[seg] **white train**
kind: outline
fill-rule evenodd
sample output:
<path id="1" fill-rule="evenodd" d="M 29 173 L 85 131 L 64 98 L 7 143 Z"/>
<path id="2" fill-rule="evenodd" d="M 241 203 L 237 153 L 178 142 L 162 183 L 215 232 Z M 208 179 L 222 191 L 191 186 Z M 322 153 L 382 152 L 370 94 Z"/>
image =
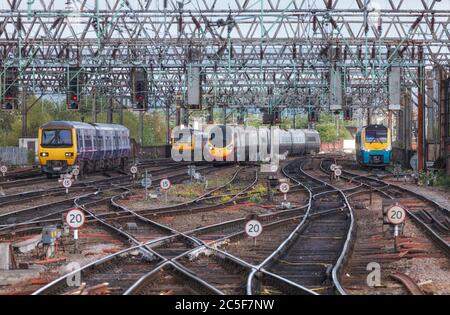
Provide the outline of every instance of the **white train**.
<path id="1" fill-rule="evenodd" d="M 312 152 L 319 152 L 320 148 L 320 137 L 318 132 L 314 130 L 302 129 L 291 129 L 285 130 L 277 128 L 270 129 L 263 127 L 255 128 L 236 125 L 210 125 L 201 131 L 180 131 L 180 134 L 173 135 L 173 153 L 177 153 L 184 148 L 184 153 L 190 153 L 185 151 L 202 150 L 202 154 L 205 160 L 218 162 L 219 161 L 250 161 L 254 162 L 265 161 L 269 158 L 273 158 L 275 154 L 287 156 L 298 156 L 308 154 Z"/>

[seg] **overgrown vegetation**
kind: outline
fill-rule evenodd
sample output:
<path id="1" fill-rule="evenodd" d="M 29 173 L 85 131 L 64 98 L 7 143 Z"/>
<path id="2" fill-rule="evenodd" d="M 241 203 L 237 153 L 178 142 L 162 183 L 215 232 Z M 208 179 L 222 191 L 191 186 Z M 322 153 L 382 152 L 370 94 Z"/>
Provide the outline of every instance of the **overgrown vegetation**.
<path id="1" fill-rule="evenodd" d="M 439 171 L 436 176 L 436 186 L 437 186 L 450 190 L 450 176 L 447 175 L 444 169 L 443 171 Z"/>
<path id="2" fill-rule="evenodd" d="M 196 183 L 191 183 L 187 184 L 181 184 L 175 185 L 170 189 L 168 193 L 170 196 L 174 196 L 183 198 L 188 199 L 190 200 L 195 198 L 202 194 L 204 190 L 204 186 L 200 184 Z"/>
<path id="3" fill-rule="evenodd" d="M 67 120 L 93 122 L 92 107 L 93 99 L 88 97 L 83 100 L 79 111 L 70 111 L 66 109 L 65 100 L 55 101 L 51 99 L 40 100 L 36 102 L 37 97 L 31 96 L 27 100 L 27 105 L 30 109 L 28 113 L 27 132 L 27 137 L 37 137 L 38 128 L 44 123 L 54 120 Z M 320 121 L 316 124 L 316 128 L 320 134 L 322 142 L 333 142 L 339 139 L 351 139 L 351 135 L 345 127 L 351 126 L 352 122 L 343 121 L 341 117 L 331 114 L 320 113 Z M 144 145 L 161 145 L 166 143 L 166 123 L 164 111 L 154 109 L 144 115 L 144 130 L 143 141 Z M 0 146 L 18 146 L 18 140 L 22 135 L 22 119 L 20 110 L 12 112 L 3 111 L 0 117 Z M 123 124 L 130 129 L 131 137 L 139 141 L 139 113 L 123 109 Z M 97 122 L 105 123 L 107 119 L 107 111 L 109 104 L 105 98 L 96 98 Z M 247 125 L 256 127 L 263 126 L 261 114 L 247 114 Z M 295 118 L 295 128 L 308 128 L 307 114 L 297 114 Z M 283 116 L 280 128 L 294 128 L 294 120 L 292 116 Z M 191 112 L 191 118 L 205 118 L 207 113 L 203 110 Z M 214 115 L 216 123 L 223 123 L 223 111 L 215 111 Z M 113 122 L 119 122 L 118 104 L 114 103 Z M 236 121 L 236 115 L 231 114 L 227 119 L 231 123 Z M 173 120 L 170 127 L 175 127 Z"/>
<path id="4" fill-rule="evenodd" d="M 93 122 L 92 112 L 92 98 L 82 103 L 80 111 L 70 111 L 66 109 L 65 102 L 56 102 L 49 100 L 42 100 L 35 103 L 36 97 L 30 97 L 26 100 L 28 108 L 34 103 L 28 113 L 27 124 L 27 136 L 33 138 L 37 137 L 38 129 L 41 125 L 47 122 L 57 120 L 62 120 L 66 121 L 70 120 L 77 121 Z M 4 110 L 0 116 L 0 146 L 18 146 L 18 140 L 22 135 L 22 119 L 20 111 L 8 112 Z M 166 138 L 166 124 L 163 112 L 154 111 L 144 115 L 144 132 L 143 141 L 144 145 L 158 145 L 165 144 Z M 139 118 L 138 113 L 124 109 L 123 114 L 123 124 L 130 129 L 131 138 L 139 140 Z M 97 105 L 98 111 L 97 118 L 97 122 L 101 123 L 105 123 L 107 119 L 106 104 L 106 99 L 97 99 Z M 115 123 L 119 123 L 119 114 L 114 112 L 113 119 Z"/>
<path id="5" fill-rule="evenodd" d="M 253 194 L 249 199 L 250 203 L 259 204 L 262 202 L 262 198 L 261 198 L 260 194 Z"/>

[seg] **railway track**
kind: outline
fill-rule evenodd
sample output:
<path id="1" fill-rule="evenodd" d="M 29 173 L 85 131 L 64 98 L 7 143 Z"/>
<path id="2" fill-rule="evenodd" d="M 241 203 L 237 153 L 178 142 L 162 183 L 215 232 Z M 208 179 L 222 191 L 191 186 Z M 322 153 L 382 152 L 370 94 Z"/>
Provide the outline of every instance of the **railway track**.
<path id="1" fill-rule="evenodd" d="M 73 206 L 74 200 L 80 195 L 56 202 L 52 202 L 7 213 L 0 216 L 0 232 L 8 231 L 12 229 L 25 228 L 31 223 L 38 225 L 52 223 L 61 219 L 57 216 L 65 212 Z M 129 175 L 115 177 L 77 184 L 78 186 L 75 185 L 75 189 L 89 189 L 90 192 L 85 195 L 88 195 L 100 191 L 108 191 L 108 187 L 116 187 L 128 188 L 133 187 L 134 183 Z M 183 171 L 184 170 L 176 169 L 168 173 L 167 171 L 152 179 L 159 180 L 168 177 L 175 181 L 188 177 Z M 20 198 L 20 194 L 18 195 L 14 195 L 14 198 Z M 11 202 L 11 200 L 7 199 L 4 203 Z M 201 169 L 208 169 L 207 165 Z M 105 202 L 109 201 L 109 197 L 103 201 L 105 201 Z M 12 196 L 6 196 L 2 198 L 8 198 Z M 0 203 L 2 200 L 0 197 Z"/>
<path id="2" fill-rule="evenodd" d="M 354 183 L 360 183 L 365 189 L 359 189 L 359 191 L 353 193 L 366 193 L 371 191 L 379 193 L 384 199 L 397 200 L 406 208 L 407 215 L 427 233 L 439 247 L 443 249 L 446 255 L 450 257 L 450 211 L 436 202 L 424 196 L 413 191 L 384 181 L 378 178 L 357 174 L 347 171 L 343 171 L 344 177 L 347 180 Z M 325 160 L 321 167 L 324 172 L 328 170 L 332 160 Z"/>
<path id="3" fill-rule="evenodd" d="M 285 175 L 305 186 L 310 194 L 310 200 L 306 214 L 298 226 L 274 252 L 259 265 L 258 269 L 270 275 L 275 275 L 302 286 L 309 292 L 317 292 L 323 294 L 330 294 L 335 293 L 346 294 L 339 282 L 339 276 L 343 265 L 348 256 L 351 243 L 354 223 L 352 210 L 343 192 L 337 188 L 307 174 L 304 169 L 305 161 L 297 160 L 284 167 Z M 270 284 L 266 284 L 263 276 L 259 278 L 255 276 L 256 272 L 253 272 L 249 278 L 247 289 L 248 294 L 273 290 Z"/>
<path id="4" fill-rule="evenodd" d="M 218 284 L 212 285 L 202 280 L 205 275 L 201 278 L 196 275 L 200 270 L 195 268 L 191 265 L 185 266 L 174 261 L 179 257 L 184 257 L 185 253 L 191 251 L 200 245 L 196 238 L 191 237 L 197 234 L 211 233 L 219 227 L 215 225 L 183 233 L 177 233 L 131 211 L 129 212 L 135 215 L 136 221 L 154 225 L 167 232 L 173 232 L 173 235 L 164 236 L 160 235 L 154 236 L 154 240 L 148 241 L 147 232 L 144 238 L 138 231 L 142 232 L 141 226 L 135 225 L 131 231 L 125 229 L 121 226 L 107 222 L 112 227 L 126 233 L 126 234 L 139 242 L 147 241 L 145 248 L 151 249 L 154 254 L 153 258 L 158 256 L 160 264 L 151 266 L 155 268 L 146 273 L 142 276 L 140 264 L 136 269 L 142 277 L 124 293 L 127 294 L 142 294 L 159 293 L 168 291 L 173 292 L 188 292 L 192 293 L 192 287 L 199 288 L 196 292 L 207 293 L 222 294 L 224 288 L 217 289 Z M 231 281 L 237 287 L 243 292 L 244 288 L 245 278 L 240 273 L 240 285 L 236 285 L 236 281 Z M 180 285 L 175 279 L 182 279 L 195 285 Z M 167 283 L 162 284 L 157 281 L 161 278 L 159 274 L 164 274 L 164 279 L 169 279 Z M 84 200 L 77 200 L 77 206 L 83 208 Z M 90 282 L 89 285 L 98 285 L 99 279 L 94 277 L 97 281 Z M 231 237 L 237 233 L 235 227 L 228 236 Z M 48 288 L 36 293 L 54 292 Z M 191 291 L 180 291 L 179 287 L 184 288 L 190 288 Z M 107 281 L 109 276 L 102 276 L 101 280 Z M 237 230 L 243 233 L 242 223 Z M 121 294 L 124 290 L 116 290 L 114 293 Z M 84 271 L 85 275 L 83 277 L 90 274 L 88 271 Z M 287 214 L 280 214 L 279 217 L 287 216 Z M 230 223 L 221 223 L 225 226 L 230 225 Z M 132 280 L 136 280 L 136 276 L 132 276 Z M 293 215 L 297 210 L 290 211 Z M 121 288 L 128 285 L 127 281 Z M 67 292 L 59 290 L 58 293 Z M 208 273 L 212 276 L 216 274 Z"/>
<path id="5" fill-rule="evenodd" d="M 61 222 L 61 214 L 66 212 L 69 208 L 73 207 L 75 199 L 84 195 L 79 195 L 64 200 L 45 204 L 15 211 L 0 215 L 0 234 L 14 230 L 16 234 L 26 231 L 35 231 L 45 224 L 57 224 Z M 124 210 L 116 201 L 130 194 L 130 189 L 133 187 L 128 176 L 127 181 L 114 183 L 114 181 L 109 180 L 108 187 L 115 186 L 120 192 L 112 198 L 108 197 L 99 199 L 98 201 L 90 203 L 89 206 L 93 206 L 100 203 L 108 207 L 117 210 L 112 212 L 98 214 L 97 217 L 107 220 L 125 220 L 133 216 L 128 209 Z M 204 198 L 230 184 L 235 180 L 238 170 L 230 181 L 223 186 L 213 189 L 201 196 L 193 200 L 171 207 L 158 208 L 162 215 L 166 215 L 170 213 L 170 208 L 178 208 L 177 212 L 187 212 L 189 206 L 200 201 Z M 188 176 L 176 169 L 169 177 L 175 182 Z M 92 190 L 84 196 L 89 196 L 97 192 L 106 192 L 113 190 L 104 188 L 107 186 L 93 186 Z M 152 216 L 159 215 L 158 209 L 136 211 L 143 216 Z M 87 217 L 88 222 L 92 222 L 97 219 L 88 214 Z M 213 209 L 215 205 L 209 205 L 202 210 L 206 211 Z M 170 174 L 166 172 L 164 175 L 154 178 L 156 180 L 164 178 Z M 202 207 L 196 205 L 197 209 Z M 243 190 L 248 190 L 248 186 Z M 196 210 L 189 209 L 195 212 Z M 207 168 L 202 169 L 207 170 Z"/>

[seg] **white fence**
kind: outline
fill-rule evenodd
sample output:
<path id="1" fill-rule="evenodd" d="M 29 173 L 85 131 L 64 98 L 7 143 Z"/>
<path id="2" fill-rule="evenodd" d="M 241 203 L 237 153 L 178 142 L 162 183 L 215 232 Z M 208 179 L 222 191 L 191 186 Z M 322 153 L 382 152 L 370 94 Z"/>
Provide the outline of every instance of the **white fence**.
<path id="1" fill-rule="evenodd" d="M 28 164 L 28 151 L 26 148 L 12 147 L 0 147 L 0 163 L 3 165 L 24 165 Z"/>

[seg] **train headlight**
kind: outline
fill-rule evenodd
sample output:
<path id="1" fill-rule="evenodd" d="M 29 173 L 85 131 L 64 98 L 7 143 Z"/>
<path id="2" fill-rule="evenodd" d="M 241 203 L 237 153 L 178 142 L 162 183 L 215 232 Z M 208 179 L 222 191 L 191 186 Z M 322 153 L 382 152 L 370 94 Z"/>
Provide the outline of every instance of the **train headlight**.
<path id="1" fill-rule="evenodd" d="M 67 157 L 73 157 L 74 153 L 70 152 L 66 152 L 65 155 Z"/>
<path id="2" fill-rule="evenodd" d="M 49 153 L 47 152 L 41 152 L 40 155 L 42 157 L 48 157 L 49 155 Z"/>

